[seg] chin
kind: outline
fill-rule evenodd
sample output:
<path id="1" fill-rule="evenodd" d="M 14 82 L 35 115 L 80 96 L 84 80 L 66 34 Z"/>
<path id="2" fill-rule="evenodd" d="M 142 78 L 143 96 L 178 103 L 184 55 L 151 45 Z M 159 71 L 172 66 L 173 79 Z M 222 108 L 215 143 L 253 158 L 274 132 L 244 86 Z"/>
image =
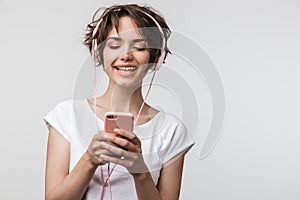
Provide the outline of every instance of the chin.
<path id="1" fill-rule="evenodd" d="M 122 80 L 118 79 L 120 80 L 116 82 L 116 85 L 121 88 L 128 89 L 132 89 L 134 90 L 140 87 L 141 87 L 142 83 L 142 82 L 137 83 L 137 82 L 130 80 L 124 80 L 120 79 Z"/>

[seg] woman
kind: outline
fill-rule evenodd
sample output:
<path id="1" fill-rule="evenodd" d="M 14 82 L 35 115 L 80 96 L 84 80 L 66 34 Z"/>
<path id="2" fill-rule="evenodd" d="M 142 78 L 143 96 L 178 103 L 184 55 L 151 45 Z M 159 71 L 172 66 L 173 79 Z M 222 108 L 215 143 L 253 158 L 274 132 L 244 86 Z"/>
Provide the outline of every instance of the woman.
<path id="1" fill-rule="evenodd" d="M 84 44 L 88 47 L 98 65 L 102 65 L 109 78 L 108 88 L 102 96 L 90 100 L 76 101 L 66 101 L 59 104 L 44 118 L 49 128 L 47 155 L 45 196 L 46 200 L 55 199 L 131 199 L 179 199 L 184 156 L 193 143 L 188 135 L 185 127 L 182 122 L 172 115 L 156 109 L 144 102 L 141 89 L 143 79 L 149 71 L 156 70 L 157 64 L 164 56 L 168 52 L 166 44 L 170 31 L 164 19 L 150 8 L 132 4 L 130 5 L 117 5 L 106 9 L 99 19 L 94 19 L 88 26 Z M 103 132 L 103 116 L 108 111 L 129 112 L 133 114 L 136 120 L 136 125 L 133 132 L 116 129 L 114 134 Z M 87 148 L 81 144 L 78 124 L 91 118 L 91 113 L 96 114 L 97 128 Z M 118 164 L 113 166 L 109 163 Z"/>

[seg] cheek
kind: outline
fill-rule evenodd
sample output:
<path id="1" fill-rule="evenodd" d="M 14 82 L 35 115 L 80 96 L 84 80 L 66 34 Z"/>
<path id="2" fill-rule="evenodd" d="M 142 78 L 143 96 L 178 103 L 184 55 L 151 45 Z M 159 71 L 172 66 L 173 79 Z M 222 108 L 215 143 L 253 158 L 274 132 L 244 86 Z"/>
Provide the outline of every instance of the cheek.
<path id="1" fill-rule="evenodd" d="M 118 58 L 120 54 L 119 52 L 114 50 L 114 51 L 111 50 L 107 48 L 104 48 L 103 53 L 103 61 L 104 67 L 106 67 L 111 64 L 114 60 Z"/>
<path id="2" fill-rule="evenodd" d="M 145 52 L 137 52 L 135 53 L 135 57 L 137 60 L 139 64 L 148 64 L 150 60 L 150 53 L 147 51 L 143 51 Z"/>

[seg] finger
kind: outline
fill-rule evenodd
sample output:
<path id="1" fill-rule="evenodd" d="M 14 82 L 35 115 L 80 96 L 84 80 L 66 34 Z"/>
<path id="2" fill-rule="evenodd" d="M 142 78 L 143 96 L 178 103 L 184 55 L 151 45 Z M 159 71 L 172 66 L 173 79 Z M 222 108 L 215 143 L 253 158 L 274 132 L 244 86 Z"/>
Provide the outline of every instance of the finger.
<path id="1" fill-rule="evenodd" d="M 112 156 L 112 153 L 105 149 L 94 151 L 90 151 L 88 148 L 87 152 L 94 158 L 92 159 L 95 159 L 99 165 L 103 165 L 107 163 L 107 162 L 100 158 L 100 157 L 102 154 L 110 156 L 111 154 Z"/>
<path id="2" fill-rule="evenodd" d="M 111 153 L 105 155 L 110 155 L 114 157 L 126 157 L 128 161 L 129 160 L 136 160 L 141 156 L 142 156 L 140 147 L 136 146 L 134 146 L 133 150 L 130 149 L 126 150 L 122 149 L 122 147 L 117 146 L 105 145 L 106 150 L 107 150 Z M 114 155 L 111 155 L 112 154 Z"/>
<path id="3" fill-rule="evenodd" d="M 102 134 L 103 133 L 99 132 L 95 134 L 92 139 L 94 141 L 100 141 L 102 136 Z"/>
<path id="4" fill-rule="evenodd" d="M 123 130 L 124 129 L 115 128 L 114 131 L 118 136 L 121 136 L 127 139 L 132 140 L 137 136 L 133 133 L 132 132 Z"/>
<path id="5" fill-rule="evenodd" d="M 94 140 L 98 141 L 105 140 L 106 139 L 105 135 L 109 133 L 107 133 L 103 131 L 99 131 L 101 132 L 97 132 L 93 137 Z"/>
<path id="6" fill-rule="evenodd" d="M 100 157 L 101 154 L 110 155 L 112 156 L 114 154 L 107 149 L 103 147 L 106 145 L 99 145 L 93 149 L 91 149 L 91 153 L 96 157 Z"/>
<path id="7" fill-rule="evenodd" d="M 128 166 L 133 162 L 129 160 L 124 156 L 122 157 L 113 157 L 102 154 L 100 157 L 103 161 L 109 163 L 113 163 L 121 165 L 126 167 L 127 166 Z"/>
<path id="8" fill-rule="evenodd" d="M 130 156 L 129 152 L 124 150 L 119 147 L 114 146 L 107 144 L 106 145 L 105 143 L 104 148 L 107 150 L 115 156 L 117 157 L 121 157 L 124 156 L 129 158 Z"/>
<path id="9" fill-rule="evenodd" d="M 149 172 L 149 171 L 146 165 L 142 163 L 138 164 L 135 161 L 131 160 L 130 160 L 126 157 L 113 157 L 105 155 L 101 155 L 100 157 L 104 162 L 113 163 L 124 166 L 130 173 L 138 173 Z"/>
<path id="10" fill-rule="evenodd" d="M 111 135 L 112 136 L 114 136 L 114 134 L 108 133 L 101 131 L 94 135 L 93 140 L 97 142 L 105 141 L 110 142 Z"/>
<path id="11" fill-rule="evenodd" d="M 141 141 L 140 140 L 133 132 L 124 130 L 122 129 L 116 129 L 118 135 L 120 135 L 122 137 L 129 139 L 132 143 L 137 145 L 141 145 Z"/>
<path id="12" fill-rule="evenodd" d="M 119 137 L 111 137 L 110 140 L 112 143 L 118 146 L 124 148 L 122 149 L 126 149 L 130 151 L 135 151 L 136 147 L 137 146 L 130 141 L 126 139 Z"/>
<path id="13" fill-rule="evenodd" d="M 97 150 L 95 149 L 99 149 L 103 148 L 103 144 L 105 143 L 109 143 L 110 145 L 117 146 L 110 141 L 110 136 L 108 135 L 102 134 L 100 135 L 95 135 L 90 144 L 90 148 L 94 149 Z"/>

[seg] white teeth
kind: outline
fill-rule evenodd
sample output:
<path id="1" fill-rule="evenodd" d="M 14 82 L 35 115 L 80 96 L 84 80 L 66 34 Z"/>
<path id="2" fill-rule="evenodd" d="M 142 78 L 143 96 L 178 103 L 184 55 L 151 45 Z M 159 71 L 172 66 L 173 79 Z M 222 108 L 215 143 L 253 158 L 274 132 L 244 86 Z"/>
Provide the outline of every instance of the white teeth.
<path id="1" fill-rule="evenodd" d="M 132 71 L 136 70 L 137 67 L 118 67 L 118 70 L 123 71 Z"/>

